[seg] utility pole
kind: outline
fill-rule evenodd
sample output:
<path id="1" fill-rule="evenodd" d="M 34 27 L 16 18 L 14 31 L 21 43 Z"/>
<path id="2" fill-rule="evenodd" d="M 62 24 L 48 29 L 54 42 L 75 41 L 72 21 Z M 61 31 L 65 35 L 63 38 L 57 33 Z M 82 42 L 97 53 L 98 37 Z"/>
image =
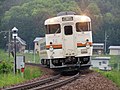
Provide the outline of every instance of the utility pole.
<path id="1" fill-rule="evenodd" d="M 107 43 L 109 35 L 108 37 L 107 33 L 105 29 L 105 35 L 103 36 L 105 36 L 104 40 L 105 38 L 104 42 L 105 40 L 104 45 L 104 52 L 106 55 L 107 49 Z"/>
<path id="2" fill-rule="evenodd" d="M 9 59 L 10 61 L 10 57 L 11 45 L 11 33 L 9 29 L 9 34 L 8 38 L 9 36 L 8 43 L 8 49 L 9 55 Z"/>
<path id="3" fill-rule="evenodd" d="M 104 53 L 106 54 L 106 44 L 107 40 L 106 33 L 106 29 L 105 31 L 105 43 L 104 47 L 105 49 Z"/>
<path id="4" fill-rule="evenodd" d="M 14 40 L 14 74 L 18 73 L 17 72 L 16 65 L 16 39 L 18 35 L 18 33 L 17 35 L 18 30 L 15 26 L 12 30 L 13 33 L 12 36 Z"/>
<path id="5" fill-rule="evenodd" d="M 35 53 L 36 50 L 34 48 L 34 64 L 35 62 L 35 55 L 36 51 Z"/>

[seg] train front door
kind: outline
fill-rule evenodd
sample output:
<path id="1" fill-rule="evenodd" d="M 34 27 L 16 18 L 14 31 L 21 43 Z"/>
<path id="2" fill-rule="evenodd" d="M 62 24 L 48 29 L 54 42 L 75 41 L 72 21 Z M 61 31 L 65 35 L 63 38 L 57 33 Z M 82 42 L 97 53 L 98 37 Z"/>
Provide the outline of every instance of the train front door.
<path id="1" fill-rule="evenodd" d="M 71 24 L 67 25 L 63 25 L 63 39 L 64 51 L 64 55 L 67 56 L 74 56 L 75 54 L 75 43 L 74 36 L 73 25 Z"/>

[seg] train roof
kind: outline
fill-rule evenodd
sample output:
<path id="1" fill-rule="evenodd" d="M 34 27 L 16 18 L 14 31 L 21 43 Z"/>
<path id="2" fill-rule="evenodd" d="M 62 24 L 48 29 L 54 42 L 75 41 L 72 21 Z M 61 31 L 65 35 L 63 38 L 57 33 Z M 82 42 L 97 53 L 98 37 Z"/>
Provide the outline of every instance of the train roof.
<path id="1" fill-rule="evenodd" d="M 77 22 L 91 22 L 91 20 L 88 16 L 82 15 L 61 15 L 63 16 L 59 16 L 47 19 L 44 24 L 46 25 L 49 24 L 58 24 L 62 22 L 63 24 L 62 20 L 63 22 L 63 18 L 65 18 L 69 17 L 70 20 L 65 20 L 67 21 L 71 22 L 69 21 L 74 22 L 72 21 Z M 73 17 L 73 21 L 72 19 Z"/>

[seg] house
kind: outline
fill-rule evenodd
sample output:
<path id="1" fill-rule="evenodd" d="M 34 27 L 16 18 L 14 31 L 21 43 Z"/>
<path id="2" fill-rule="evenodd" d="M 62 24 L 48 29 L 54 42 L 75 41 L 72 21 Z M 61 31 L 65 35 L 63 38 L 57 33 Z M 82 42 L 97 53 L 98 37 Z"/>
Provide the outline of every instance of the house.
<path id="1" fill-rule="evenodd" d="M 111 46 L 109 47 L 110 53 L 108 54 L 113 55 L 120 55 L 120 46 Z"/>
<path id="2" fill-rule="evenodd" d="M 26 46 L 26 42 L 22 39 L 19 37 L 17 37 L 17 39 L 19 43 L 18 44 L 19 52 L 23 53 L 25 50 Z"/>
<path id="3" fill-rule="evenodd" d="M 26 46 L 26 42 L 22 39 L 20 37 L 16 37 L 16 48 L 17 52 L 22 53 L 24 53 Z M 11 48 L 13 51 L 14 47 L 14 41 L 11 41 Z"/>
<path id="4" fill-rule="evenodd" d="M 37 53 L 41 52 L 40 51 L 40 40 L 44 39 L 41 37 L 36 37 L 33 42 L 34 42 L 34 49 L 36 52 Z"/>
<path id="5" fill-rule="evenodd" d="M 94 57 L 93 59 L 92 57 L 91 63 L 92 67 L 98 68 L 102 70 L 111 70 L 111 67 L 109 65 L 110 57 Z"/>
<path id="6" fill-rule="evenodd" d="M 93 54 L 97 54 L 100 55 L 104 53 L 104 43 L 93 43 Z"/>

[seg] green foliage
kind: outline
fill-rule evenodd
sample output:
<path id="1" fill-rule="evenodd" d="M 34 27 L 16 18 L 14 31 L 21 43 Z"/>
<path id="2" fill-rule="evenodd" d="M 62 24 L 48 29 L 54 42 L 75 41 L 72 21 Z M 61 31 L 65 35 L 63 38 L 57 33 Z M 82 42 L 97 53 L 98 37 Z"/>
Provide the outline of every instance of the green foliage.
<path id="1" fill-rule="evenodd" d="M 116 70 L 112 71 L 104 72 L 106 71 L 99 71 L 98 69 L 99 74 L 100 73 L 106 77 L 111 80 L 115 83 L 120 87 L 120 77 L 119 79 L 120 75 L 120 71 L 114 71 Z"/>
<path id="2" fill-rule="evenodd" d="M 2 20 L 2 23 L 3 29 L 12 29 L 15 25 L 19 30 L 19 36 L 23 36 L 22 37 L 26 42 L 27 40 L 27 45 L 30 45 L 27 47 L 32 47 L 34 38 L 37 36 L 44 36 L 44 21 L 48 18 L 54 16 L 56 16 L 57 13 L 61 11 L 74 11 L 78 13 L 82 12 L 81 11 L 77 4 L 73 1 L 74 0 L 64 2 L 59 0 L 54 0 L 56 1 L 50 0 L 45 0 L 47 1 L 39 0 L 33 0 L 35 1 L 30 1 L 19 6 L 15 6 L 11 7 L 9 11 L 6 11 L 6 12 Z M 8 25 L 10 26 L 7 26 Z"/>
<path id="3" fill-rule="evenodd" d="M 111 57 L 110 64 L 110 66 L 112 66 L 114 70 L 118 70 L 118 62 L 120 65 L 120 56 L 113 55 L 109 56 Z"/>
<path id="4" fill-rule="evenodd" d="M 29 47 L 29 49 L 33 48 L 33 41 L 35 37 L 40 36 L 44 36 L 45 33 L 44 22 L 46 19 L 51 17 L 56 16 L 57 13 L 63 11 L 74 11 L 79 14 L 85 14 L 91 17 L 92 21 L 93 35 L 94 39 L 93 37 L 94 42 L 104 42 L 104 31 L 107 31 L 107 35 L 109 36 L 107 44 L 107 48 L 110 45 L 120 45 L 120 31 L 119 33 L 120 26 L 120 6 L 120 0 L 77 0 L 45 0 L 47 1 L 41 0 L 32 0 L 34 1 L 28 0 L 10 0 L 9 2 L 6 0 L 2 0 L 5 2 L 0 4 L 1 17 L 2 21 L 0 26 L 0 30 L 5 30 L 12 29 L 15 25 L 19 30 L 19 36 L 23 38 L 26 42 L 27 40 L 27 50 Z M 0 35 L 0 47 L 5 47 L 6 42 L 5 41 L 2 37 L 4 36 Z"/>
<path id="5" fill-rule="evenodd" d="M 35 78 L 41 76 L 43 74 L 41 70 L 40 72 L 40 69 L 36 67 L 37 68 L 32 67 L 28 67 L 25 69 L 24 78 L 28 80 L 29 79 Z"/>
<path id="6" fill-rule="evenodd" d="M 22 75 L 18 74 L 16 75 L 12 73 L 8 73 L 10 74 L 0 74 L 0 87 L 7 86 L 15 84 L 20 83 L 26 80 L 20 76 Z"/>
<path id="7" fill-rule="evenodd" d="M 43 74 L 41 70 L 37 67 L 26 67 L 25 70 L 24 75 L 24 79 L 21 74 L 22 73 L 17 73 L 16 75 L 11 72 L 12 73 L 4 74 L 0 74 L 0 87 L 13 85 L 16 84 L 24 82 L 24 81 L 39 77 Z"/>
<path id="8" fill-rule="evenodd" d="M 11 57 L 9 61 L 8 53 L 4 52 L 6 51 L 0 50 L 0 62 L 1 60 L 0 67 L 0 74 L 3 73 L 8 73 L 12 71 L 13 65 L 11 62 L 12 58 Z"/>
<path id="9" fill-rule="evenodd" d="M 100 14 L 100 10 L 96 3 L 90 3 L 87 8 L 87 9 L 89 12 L 89 14 L 94 15 L 99 15 Z"/>
<path id="10" fill-rule="evenodd" d="M 2 74 L 7 73 L 8 73 L 12 71 L 13 69 L 11 62 L 3 61 L 0 63 L 0 74 L 4 73 Z"/>
<path id="11" fill-rule="evenodd" d="M 8 59 L 5 57 L 7 57 L 7 53 L 4 53 L 6 52 L 0 49 L 0 61 Z"/>
<path id="12" fill-rule="evenodd" d="M 35 63 L 33 62 L 40 64 L 38 63 L 40 63 L 40 58 L 38 54 L 33 55 L 35 54 L 33 53 L 26 53 L 25 55 L 24 53 L 25 59 L 25 61 L 28 62 L 32 62 Z M 35 60 L 36 61 L 34 61 L 34 60 Z"/>

